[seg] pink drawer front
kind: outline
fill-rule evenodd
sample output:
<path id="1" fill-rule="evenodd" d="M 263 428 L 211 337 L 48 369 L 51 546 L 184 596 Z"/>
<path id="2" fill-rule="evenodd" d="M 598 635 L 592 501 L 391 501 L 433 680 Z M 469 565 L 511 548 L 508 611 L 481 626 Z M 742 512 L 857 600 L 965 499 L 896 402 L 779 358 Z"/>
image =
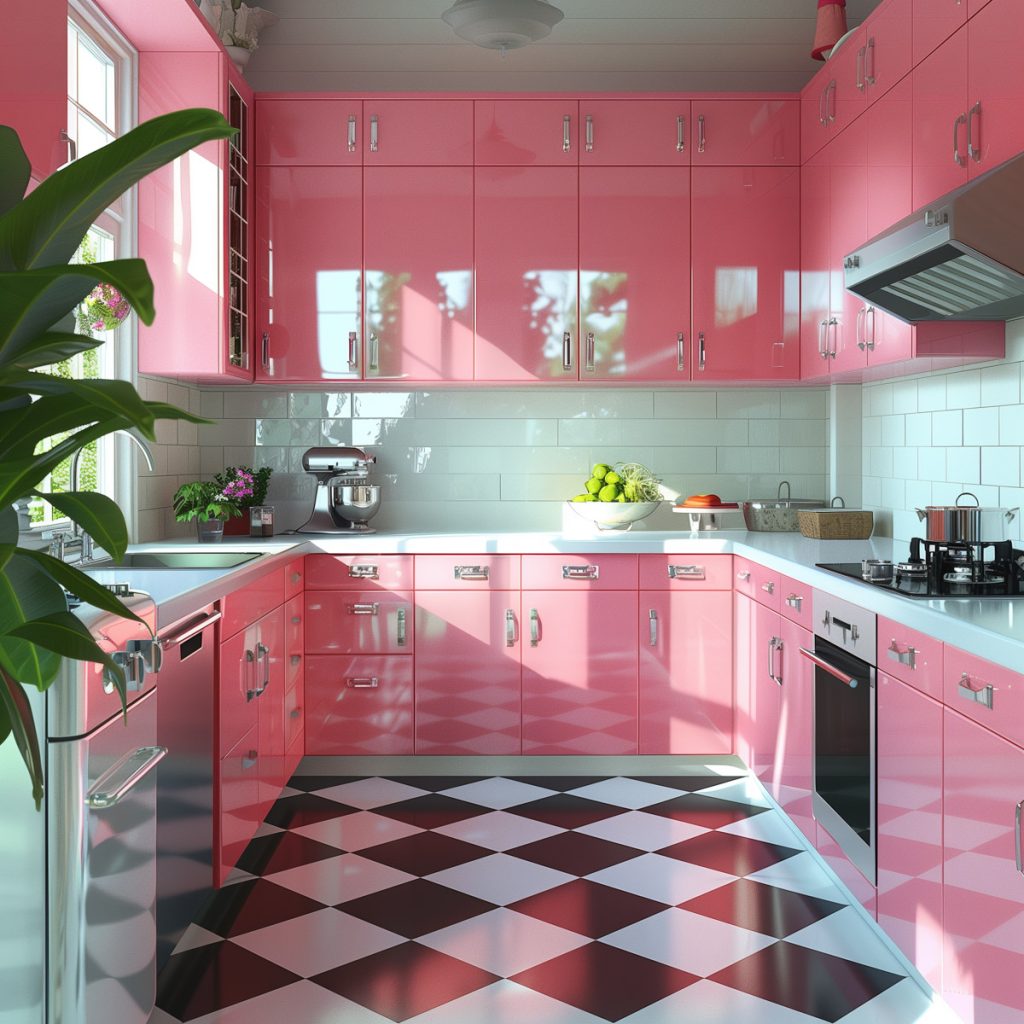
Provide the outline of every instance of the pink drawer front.
<path id="1" fill-rule="evenodd" d="M 947 645 L 944 652 L 943 689 L 944 703 L 950 708 L 968 717 L 1014 743 L 1024 747 L 1024 676 L 1013 671 Z"/>
<path id="2" fill-rule="evenodd" d="M 226 595 L 222 601 L 221 640 L 225 640 L 283 603 L 285 588 L 284 567 L 278 567 Z"/>
<path id="3" fill-rule="evenodd" d="M 813 632 L 813 588 L 809 585 L 797 581 L 783 574 L 780 578 L 780 610 L 785 617 L 807 629 Z"/>
<path id="4" fill-rule="evenodd" d="M 418 555 L 415 559 L 416 590 L 518 590 L 520 586 L 520 555 Z"/>
<path id="5" fill-rule="evenodd" d="M 761 604 L 778 611 L 781 605 L 781 578 L 780 574 L 746 558 L 737 555 L 734 559 L 734 575 L 736 592 L 745 594 Z"/>
<path id="6" fill-rule="evenodd" d="M 285 600 L 288 600 L 302 593 L 304 586 L 304 570 L 305 558 L 301 557 L 289 562 L 285 568 Z"/>
<path id="7" fill-rule="evenodd" d="M 877 622 L 877 635 L 878 639 L 877 662 L 879 669 L 903 681 L 938 700 L 942 700 L 943 656 L 943 646 L 941 641 L 880 616 Z"/>
<path id="8" fill-rule="evenodd" d="M 284 613 L 285 643 L 285 688 L 290 691 L 301 677 L 302 669 L 302 660 L 305 647 L 304 640 L 304 620 L 305 616 L 304 599 L 301 594 L 286 602 Z"/>
<path id="9" fill-rule="evenodd" d="M 732 590 L 732 555 L 640 555 L 639 560 L 639 585 L 641 590 Z"/>
<path id="10" fill-rule="evenodd" d="M 638 561 L 636 555 L 524 555 L 522 559 L 522 590 L 636 590 L 638 585 Z"/>
<path id="11" fill-rule="evenodd" d="M 414 750 L 414 696 L 412 659 L 401 657 L 331 657 L 315 656 L 308 659 L 306 669 L 306 753 L 312 755 L 411 754 Z"/>
<path id="12" fill-rule="evenodd" d="M 319 554 L 307 556 L 305 566 L 305 586 L 307 590 L 399 590 L 412 588 L 414 561 L 412 555 L 329 555 Z"/>
<path id="13" fill-rule="evenodd" d="M 414 648 L 412 592 L 387 593 L 371 591 L 307 591 L 305 595 L 305 620 L 303 624 L 306 654 L 411 654 Z"/>

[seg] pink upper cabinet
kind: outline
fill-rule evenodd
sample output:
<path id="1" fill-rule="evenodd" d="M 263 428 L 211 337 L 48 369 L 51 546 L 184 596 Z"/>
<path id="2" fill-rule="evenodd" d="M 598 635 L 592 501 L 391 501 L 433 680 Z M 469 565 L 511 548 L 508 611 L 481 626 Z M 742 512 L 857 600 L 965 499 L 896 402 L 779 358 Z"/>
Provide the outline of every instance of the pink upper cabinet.
<path id="1" fill-rule="evenodd" d="M 801 169 L 800 268 L 800 366 L 802 380 L 827 377 L 829 370 L 827 333 L 830 314 L 830 255 L 829 242 L 831 210 L 830 205 L 830 154 L 827 148 L 815 154 Z"/>
<path id="2" fill-rule="evenodd" d="M 659 167 L 588 167 L 580 169 L 580 261 L 581 341 L 580 374 L 583 379 L 688 380 L 690 376 L 687 350 L 689 329 L 690 227 L 689 171 Z"/>
<path id="3" fill-rule="evenodd" d="M 426 166 L 435 165 L 473 165 L 473 102 L 469 100 L 396 100 L 374 99 L 364 101 L 365 128 L 361 143 L 365 166 L 382 165 Z"/>
<path id="4" fill-rule="evenodd" d="M 471 167 L 367 167 L 364 171 L 364 250 L 366 302 L 365 375 L 367 379 L 417 380 L 471 380 L 473 376 L 473 174 Z"/>
<path id="5" fill-rule="evenodd" d="M 911 0 L 890 0 L 873 15 L 865 26 L 863 73 L 868 103 L 873 104 L 910 72 L 912 65 L 912 19 Z"/>
<path id="6" fill-rule="evenodd" d="M 867 32 L 862 26 L 849 36 L 834 56 L 830 57 L 828 65 L 831 69 L 832 90 L 825 103 L 826 117 L 832 132 L 842 132 L 866 109 L 868 88 L 866 76 L 867 46 Z"/>
<path id="7" fill-rule="evenodd" d="M 984 7 L 988 5 L 993 0 L 967 0 L 968 12 L 968 16 L 972 17 L 980 11 Z"/>
<path id="8" fill-rule="evenodd" d="M 912 0 L 912 59 L 915 67 L 942 43 L 964 25 L 967 19 L 970 0 Z"/>
<path id="9" fill-rule="evenodd" d="M 580 165 L 688 165 L 691 161 L 693 141 L 689 101 L 589 99 L 580 102 Z"/>
<path id="10" fill-rule="evenodd" d="M 801 163 L 806 164 L 830 139 L 830 127 L 826 114 L 826 99 L 831 97 L 831 84 L 830 69 L 827 64 L 811 80 L 800 94 L 800 129 Z"/>
<path id="11" fill-rule="evenodd" d="M 294 167 L 262 167 L 257 169 L 257 380 L 306 381 L 360 379 L 362 363 L 362 169 L 356 168 Z"/>
<path id="12" fill-rule="evenodd" d="M 1024 102 L 1024 63 L 1021 56 L 1021 42 L 1024 37 L 1024 5 L 1018 0 L 993 0 L 973 16 L 968 25 L 968 98 L 969 172 L 971 178 L 984 173 L 1024 150 L 1024 118 L 1021 113 Z"/>
<path id="13" fill-rule="evenodd" d="M 475 164 L 480 165 L 576 165 L 579 157 L 579 104 L 575 99 L 557 100 L 481 100 L 475 101 Z"/>
<path id="14" fill-rule="evenodd" d="M 0 68 L 0 122 L 14 128 L 30 161 L 33 177 L 44 178 L 70 159 L 70 144 L 60 136 L 68 129 L 68 13 L 66 3 L 5 4 L 9 24 L 15 31 Z"/>
<path id="15" fill-rule="evenodd" d="M 692 131 L 692 164 L 697 165 L 787 165 L 798 166 L 800 162 L 800 103 L 795 100 L 695 100 L 693 104 Z"/>
<path id="16" fill-rule="evenodd" d="M 261 98 L 256 104 L 256 163 L 267 165 L 361 165 L 367 127 L 363 121 L 362 101 L 355 99 L 295 99 Z"/>
<path id="17" fill-rule="evenodd" d="M 476 284 L 477 312 L 475 348 L 475 375 L 480 381 L 578 379 L 577 293 L 578 289 L 578 170 L 574 168 L 540 167 L 521 168 L 476 168 L 475 218 L 477 279 Z"/>
<path id="18" fill-rule="evenodd" d="M 880 233 L 913 211 L 913 91 L 911 78 L 905 78 L 871 106 L 867 114 L 868 133 L 867 160 L 868 169 L 867 190 L 867 218 L 866 233 L 869 238 Z"/>
<path id="19" fill-rule="evenodd" d="M 945 936 L 943 994 L 954 1011 L 973 1024 L 1005 1024 L 1024 1018 L 1024 947 L 1021 943 L 1021 922 L 1024 917 L 1024 874 L 1021 867 L 1021 810 L 1024 799 L 1024 749 L 1011 744 L 948 709 L 944 713 L 943 835 L 944 851 L 943 923 Z"/>
<path id="20" fill-rule="evenodd" d="M 732 168 L 693 168 L 692 236 L 693 269 L 692 326 L 690 346 L 693 380 L 794 379 L 799 375 L 800 266 L 799 209 L 800 171 L 796 168 L 740 167 Z"/>

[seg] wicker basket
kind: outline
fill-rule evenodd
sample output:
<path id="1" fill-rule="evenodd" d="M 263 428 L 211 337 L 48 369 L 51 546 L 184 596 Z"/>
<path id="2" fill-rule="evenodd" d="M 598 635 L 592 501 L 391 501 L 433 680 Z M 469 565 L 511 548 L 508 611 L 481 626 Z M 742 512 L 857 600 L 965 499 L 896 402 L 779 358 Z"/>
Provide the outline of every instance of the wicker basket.
<path id="1" fill-rule="evenodd" d="M 872 511 L 839 509 L 822 509 L 820 510 L 799 510 L 798 515 L 800 533 L 807 538 L 826 540 L 843 540 L 866 539 L 870 537 L 873 529 L 873 515 Z"/>

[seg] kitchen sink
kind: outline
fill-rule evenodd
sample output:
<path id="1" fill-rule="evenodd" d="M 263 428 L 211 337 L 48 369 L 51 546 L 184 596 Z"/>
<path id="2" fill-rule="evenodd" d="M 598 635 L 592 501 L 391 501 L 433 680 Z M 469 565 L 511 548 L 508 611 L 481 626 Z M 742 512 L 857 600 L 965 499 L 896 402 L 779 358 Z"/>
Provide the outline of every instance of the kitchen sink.
<path id="1" fill-rule="evenodd" d="M 93 569 L 117 568 L 134 569 L 230 569 L 264 556 L 265 552 L 237 551 L 220 551 L 216 552 L 194 551 L 149 551 L 149 552 L 127 552 L 119 561 L 108 558 L 88 563 L 84 568 Z"/>

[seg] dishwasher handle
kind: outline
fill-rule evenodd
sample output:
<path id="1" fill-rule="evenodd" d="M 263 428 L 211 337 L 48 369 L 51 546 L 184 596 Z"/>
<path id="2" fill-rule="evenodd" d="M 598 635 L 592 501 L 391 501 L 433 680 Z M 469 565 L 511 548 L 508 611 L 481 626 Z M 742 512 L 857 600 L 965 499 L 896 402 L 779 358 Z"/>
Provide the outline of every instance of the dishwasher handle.
<path id="1" fill-rule="evenodd" d="M 205 615 L 191 623 L 179 632 L 157 638 L 161 650 L 167 650 L 181 645 L 222 619 L 222 613 L 218 610 Z"/>
<path id="2" fill-rule="evenodd" d="M 86 795 L 85 802 L 91 810 L 103 810 L 117 805 L 140 782 L 147 776 L 168 753 L 168 748 L 160 746 L 147 746 L 139 748 L 124 756 L 97 779 Z"/>

